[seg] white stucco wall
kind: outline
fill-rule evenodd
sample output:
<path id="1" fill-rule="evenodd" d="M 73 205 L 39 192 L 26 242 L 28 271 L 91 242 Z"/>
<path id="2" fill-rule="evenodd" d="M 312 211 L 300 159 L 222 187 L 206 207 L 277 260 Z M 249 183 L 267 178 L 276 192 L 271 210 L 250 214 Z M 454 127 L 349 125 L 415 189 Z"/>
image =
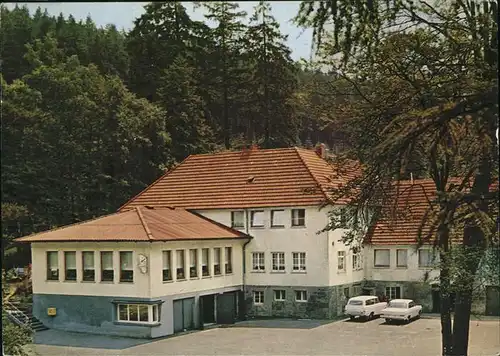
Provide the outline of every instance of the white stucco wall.
<path id="1" fill-rule="evenodd" d="M 423 281 L 424 279 L 425 272 L 429 272 L 427 281 L 431 282 L 439 276 L 439 271 L 434 269 L 426 268 L 418 266 L 418 254 L 415 246 L 407 245 L 373 245 L 371 246 L 365 247 L 365 258 L 366 262 L 365 266 L 366 272 L 366 278 L 369 280 L 394 281 Z M 390 267 L 388 268 L 374 267 L 374 249 L 390 249 Z M 396 267 L 396 249 L 407 249 L 407 267 Z"/>
<path id="2" fill-rule="evenodd" d="M 124 242 L 84 242 L 32 243 L 32 258 L 33 270 L 32 275 L 33 293 L 39 294 L 85 295 L 94 296 L 129 297 L 154 298 L 178 294 L 190 293 L 243 285 L 242 264 L 242 245 L 246 240 L 211 240 L 209 241 L 183 241 L 146 243 Z M 199 268 L 199 273 L 201 277 L 201 248 L 210 248 L 212 273 L 210 277 L 190 279 L 188 272 L 186 281 L 162 282 L 162 250 L 171 250 L 186 249 L 186 272 L 189 271 L 189 248 L 198 248 Z M 119 282 L 119 251 L 133 251 L 134 283 L 127 283 Z M 113 282 L 100 282 L 100 251 L 113 251 L 113 264 L 115 272 Z M 82 251 L 94 251 L 95 272 L 96 282 L 82 281 Z M 64 251 L 76 251 L 77 281 L 64 281 Z M 47 268 L 46 251 L 59 251 L 59 281 L 50 281 L 46 279 Z M 221 247 L 221 276 L 213 276 L 213 247 Z M 232 264 L 233 272 L 225 276 L 224 265 L 224 247 L 232 247 Z M 148 257 L 148 266 L 147 273 L 143 274 L 137 265 L 139 253 Z M 171 266 L 175 266 L 175 253 L 172 253 L 173 259 Z"/>
<path id="3" fill-rule="evenodd" d="M 185 294 L 207 290 L 211 290 L 243 285 L 242 250 L 242 246 L 248 240 L 211 240 L 158 242 L 152 244 L 150 263 L 150 267 L 152 283 L 152 298 L 180 294 Z M 162 251 L 167 250 L 172 250 L 172 266 L 176 266 L 176 255 L 174 251 L 185 248 L 186 270 L 187 279 L 182 281 L 175 281 L 175 273 L 173 273 L 174 281 L 162 282 Z M 189 249 L 197 249 L 198 269 L 198 277 L 192 278 L 189 277 L 189 267 L 190 263 Z M 202 251 L 203 248 L 209 248 L 209 258 L 210 276 L 202 277 L 201 269 Z M 221 248 L 221 275 L 214 276 L 213 265 L 214 258 L 213 253 L 214 248 Z M 226 275 L 224 267 L 225 255 L 225 247 L 232 247 L 232 273 Z"/>
<path id="4" fill-rule="evenodd" d="M 254 237 L 246 247 L 246 266 L 245 285 L 315 286 L 326 286 L 330 284 L 329 271 L 329 251 L 331 246 L 327 233 L 316 234 L 317 232 L 326 226 L 327 222 L 326 210 L 319 211 L 318 206 L 296 208 L 305 208 L 305 227 L 291 227 L 291 210 L 295 207 L 285 207 L 246 209 L 249 220 L 251 210 L 264 210 L 265 218 L 265 226 L 261 228 L 251 228 L 248 221 L 248 230 L 241 229 Z M 198 212 L 205 216 L 226 225 L 231 227 L 231 209 L 219 210 L 204 210 Z M 306 252 L 306 273 L 292 272 L 292 252 Z M 285 252 L 285 272 L 271 272 L 272 262 L 271 252 Z M 252 272 L 252 252 L 265 252 L 265 272 Z M 285 209 L 285 223 L 283 228 L 271 227 L 271 210 Z"/>
<path id="5" fill-rule="evenodd" d="M 329 265 L 329 280 L 330 285 L 339 285 L 359 282 L 364 278 L 366 269 L 365 262 L 366 262 L 365 253 L 363 250 L 360 255 L 361 261 L 361 269 L 353 270 L 353 253 L 349 246 L 345 245 L 341 240 L 345 230 L 338 229 L 333 231 L 328 231 L 329 249 L 329 260 L 331 261 Z M 345 265 L 346 267 L 344 271 L 338 269 L 338 251 L 344 251 L 346 260 Z"/>

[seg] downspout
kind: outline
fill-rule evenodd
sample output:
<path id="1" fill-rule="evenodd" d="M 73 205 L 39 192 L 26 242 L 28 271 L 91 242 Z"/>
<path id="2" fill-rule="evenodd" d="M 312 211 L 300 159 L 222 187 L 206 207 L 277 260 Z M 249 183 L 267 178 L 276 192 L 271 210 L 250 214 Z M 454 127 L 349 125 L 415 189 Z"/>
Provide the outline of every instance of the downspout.
<path id="1" fill-rule="evenodd" d="M 246 279 L 246 246 L 250 243 L 251 239 L 249 238 L 247 242 L 244 243 L 242 250 L 243 256 L 242 261 L 243 265 L 242 272 L 242 280 L 243 284 L 242 288 L 243 296 L 245 295 Z M 245 232 L 248 236 L 249 234 L 249 224 L 248 213 L 248 209 L 245 209 Z M 240 315 L 240 320 L 244 320 L 246 319 L 246 307 L 244 299 L 243 301 L 244 313 L 245 315 Z M 241 310 L 242 309 L 240 305 L 240 312 Z"/>

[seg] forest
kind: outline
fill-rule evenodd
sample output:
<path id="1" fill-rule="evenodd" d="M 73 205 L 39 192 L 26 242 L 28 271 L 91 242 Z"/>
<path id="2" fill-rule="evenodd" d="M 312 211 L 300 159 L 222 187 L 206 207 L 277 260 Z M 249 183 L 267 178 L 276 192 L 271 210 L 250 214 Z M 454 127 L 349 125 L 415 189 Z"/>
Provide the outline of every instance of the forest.
<path id="1" fill-rule="evenodd" d="M 236 3 L 223 2 L 203 3 L 208 19 L 219 25 L 214 27 L 192 20 L 181 2 L 152 3 L 145 6 L 145 13 L 136 20 L 130 32 L 119 31 L 113 24 L 99 29 L 89 16 L 85 21 L 77 21 L 71 16 L 51 16 L 39 8 L 31 15 L 26 7 L 1 8 L 2 64 L 2 230 L 4 247 L 8 247 L 12 238 L 91 218 L 115 211 L 120 205 L 191 154 L 204 153 L 227 149 L 237 149 L 254 144 L 267 148 L 311 145 L 320 141 L 331 144 L 335 136 L 315 112 L 314 105 L 323 105 L 321 98 L 312 88 L 319 85 L 327 86 L 329 75 L 314 69 L 312 64 L 294 62 L 278 24 L 271 14 L 271 2 L 261 1 L 251 14 L 240 11 Z"/>

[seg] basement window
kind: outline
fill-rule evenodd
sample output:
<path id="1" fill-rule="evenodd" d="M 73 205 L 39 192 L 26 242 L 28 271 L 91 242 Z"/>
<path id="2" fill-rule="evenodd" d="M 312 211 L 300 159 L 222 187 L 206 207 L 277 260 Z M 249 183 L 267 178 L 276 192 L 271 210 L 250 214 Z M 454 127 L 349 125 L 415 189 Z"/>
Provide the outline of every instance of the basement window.
<path id="1" fill-rule="evenodd" d="M 117 304 L 117 321 L 125 323 L 135 323 L 148 324 L 157 323 L 159 320 L 159 304 Z"/>

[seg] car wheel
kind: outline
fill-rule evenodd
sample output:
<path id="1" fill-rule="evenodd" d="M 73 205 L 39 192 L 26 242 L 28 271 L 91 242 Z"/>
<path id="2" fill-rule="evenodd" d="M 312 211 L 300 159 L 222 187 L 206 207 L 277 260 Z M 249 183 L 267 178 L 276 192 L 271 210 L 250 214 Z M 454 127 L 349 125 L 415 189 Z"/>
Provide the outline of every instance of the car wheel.
<path id="1" fill-rule="evenodd" d="M 353 316 L 349 316 L 349 317 L 351 321 L 355 319 L 355 317 Z"/>
<path id="2" fill-rule="evenodd" d="M 409 315 L 405 321 L 407 324 L 410 323 L 411 319 L 411 315 Z"/>
<path id="3" fill-rule="evenodd" d="M 387 324 L 391 322 L 393 321 L 391 319 L 387 319 L 386 317 L 385 321 Z"/>
<path id="4" fill-rule="evenodd" d="M 420 319 L 421 315 L 421 311 L 419 311 L 416 317 L 416 319 Z"/>
<path id="5" fill-rule="evenodd" d="M 368 315 L 368 320 L 370 320 L 374 319 L 374 314 L 373 312 L 371 313 L 370 313 L 369 317 Z"/>

